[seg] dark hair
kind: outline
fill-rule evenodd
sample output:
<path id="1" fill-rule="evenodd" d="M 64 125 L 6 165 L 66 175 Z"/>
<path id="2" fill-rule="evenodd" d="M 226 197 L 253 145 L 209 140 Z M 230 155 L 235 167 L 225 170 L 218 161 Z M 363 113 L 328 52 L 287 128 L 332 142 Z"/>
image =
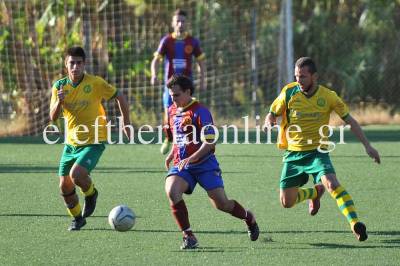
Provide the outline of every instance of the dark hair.
<path id="1" fill-rule="evenodd" d="M 187 17 L 187 12 L 181 9 L 177 9 L 174 13 L 173 16 L 182 16 Z"/>
<path id="2" fill-rule="evenodd" d="M 308 71 L 312 74 L 316 73 L 317 71 L 316 65 L 314 61 L 309 57 L 302 57 L 298 59 L 295 64 L 295 67 L 301 68 L 306 66 L 308 67 Z"/>
<path id="3" fill-rule="evenodd" d="M 168 79 L 167 84 L 167 86 L 170 90 L 173 86 L 178 85 L 179 85 L 182 90 L 183 91 L 190 90 L 190 95 L 192 95 L 194 91 L 194 88 L 192 80 L 188 77 L 184 75 L 180 74 L 174 74 Z"/>
<path id="4" fill-rule="evenodd" d="M 85 54 L 84 49 L 82 47 L 76 46 L 72 46 L 74 47 L 70 47 L 67 51 L 66 56 L 71 56 L 82 57 L 82 58 L 84 62 L 86 57 Z"/>

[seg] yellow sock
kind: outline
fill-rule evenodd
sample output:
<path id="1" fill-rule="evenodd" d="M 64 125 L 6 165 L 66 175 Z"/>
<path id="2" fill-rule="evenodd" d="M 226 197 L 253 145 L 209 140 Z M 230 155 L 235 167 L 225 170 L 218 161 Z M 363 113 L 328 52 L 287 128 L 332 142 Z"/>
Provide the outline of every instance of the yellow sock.
<path id="1" fill-rule="evenodd" d="M 315 188 L 315 187 L 311 188 L 299 188 L 296 201 L 296 204 L 308 199 L 315 199 L 317 196 L 317 192 Z"/>
<path id="2" fill-rule="evenodd" d="M 77 205 L 72 208 L 67 208 L 67 210 L 70 216 L 75 217 L 79 216 L 80 214 L 81 216 L 81 207 L 79 203 Z"/>
<path id="3" fill-rule="evenodd" d="M 352 198 L 345 189 L 341 186 L 340 186 L 330 193 L 332 197 L 336 200 L 337 205 L 342 213 L 346 218 L 352 227 L 357 221 L 358 223 L 358 219 L 354 204 Z"/>
<path id="4" fill-rule="evenodd" d="M 92 182 L 88 190 L 86 191 L 82 191 L 82 190 L 81 188 L 81 193 L 85 195 L 85 196 L 89 196 L 93 195 L 95 191 L 94 190 L 94 183 Z"/>

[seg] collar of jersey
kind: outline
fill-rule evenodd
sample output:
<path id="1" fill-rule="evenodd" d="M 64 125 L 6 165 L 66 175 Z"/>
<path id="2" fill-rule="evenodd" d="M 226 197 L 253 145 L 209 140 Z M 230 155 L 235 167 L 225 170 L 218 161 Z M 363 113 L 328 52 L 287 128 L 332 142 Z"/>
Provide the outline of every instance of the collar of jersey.
<path id="1" fill-rule="evenodd" d="M 182 40 L 186 38 L 189 34 L 186 32 L 183 33 L 183 36 L 178 38 L 179 37 L 177 37 L 175 32 L 174 32 L 171 34 L 172 38 L 179 40 Z"/>
<path id="2" fill-rule="evenodd" d="M 185 106 L 177 109 L 179 109 L 183 111 L 185 110 L 192 105 L 197 102 L 198 102 L 196 98 L 192 98 L 192 100 Z"/>
<path id="3" fill-rule="evenodd" d="M 85 74 L 83 74 L 83 76 L 77 83 L 73 83 L 69 78 L 68 76 L 67 79 L 67 83 L 69 84 L 74 88 L 78 87 L 79 85 L 83 80 L 85 76 Z"/>
<path id="4" fill-rule="evenodd" d="M 304 94 L 305 93 L 301 91 L 305 97 L 309 99 L 310 98 L 315 95 L 318 91 L 320 87 L 320 85 L 317 85 L 317 87 L 313 94 L 312 95 L 308 95 Z"/>

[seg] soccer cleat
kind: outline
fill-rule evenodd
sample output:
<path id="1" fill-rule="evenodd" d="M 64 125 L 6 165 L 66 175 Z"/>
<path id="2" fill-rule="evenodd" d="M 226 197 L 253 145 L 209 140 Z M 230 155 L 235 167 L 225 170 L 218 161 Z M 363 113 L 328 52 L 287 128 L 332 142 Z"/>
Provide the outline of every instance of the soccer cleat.
<path id="1" fill-rule="evenodd" d="M 171 144 L 169 140 L 167 139 L 165 139 L 161 146 L 160 150 L 161 154 L 165 155 L 166 154 L 169 152 L 170 148 L 170 144 Z"/>
<path id="2" fill-rule="evenodd" d="M 195 236 L 193 235 L 186 235 L 183 237 L 183 241 L 181 247 L 182 250 L 191 249 L 196 249 L 199 245 L 199 244 Z"/>
<path id="3" fill-rule="evenodd" d="M 354 224 L 352 228 L 353 233 L 359 241 L 363 241 L 367 240 L 368 236 L 366 231 L 366 227 L 365 224 L 361 223 L 362 222 L 358 222 Z"/>
<path id="4" fill-rule="evenodd" d="M 248 215 L 250 215 L 251 220 L 251 224 L 247 226 L 248 228 L 248 235 L 251 241 L 256 241 L 258 239 L 259 235 L 259 228 L 255 218 L 254 214 L 248 210 L 247 211 Z"/>
<path id="5" fill-rule="evenodd" d="M 320 199 L 324 193 L 325 191 L 325 189 L 323 185 L 321 184 L 317 184 L 319 185 L 315 185 L 315 188 L 317 192 L 317 197 L 314 199 L 309 201 L 309 214 L 313 216 L 317 214 L 320 208 Z"/>
<path id="6" fill-rule="evenodd" d="M 259 235 L 259 228 L 257 223 L 256 222 L 252 224 L 253 225 L 248 226 L 248 235 L 251 241 L 256 241 L 258 239 Z"/>
<path id="7" fill-rule="evenodd" d="M 77 231 L 81 229 L 85 224 L 86 226 L 86 221 L 84 217 L 80 216 L 78 216 L 73 219 L 71 224 L 68 229 L 70 231 Z"/>
<path id="8" fill-rule="evenodd" d="M 92 215 L 95 209 L 96 205 L 97 198 L 98 196 L 98 192 L 96 188 L 94 188 L 94 194 L 90 196 L 86 196 L 83 208 L 82 216 L 86 218 Z"/>

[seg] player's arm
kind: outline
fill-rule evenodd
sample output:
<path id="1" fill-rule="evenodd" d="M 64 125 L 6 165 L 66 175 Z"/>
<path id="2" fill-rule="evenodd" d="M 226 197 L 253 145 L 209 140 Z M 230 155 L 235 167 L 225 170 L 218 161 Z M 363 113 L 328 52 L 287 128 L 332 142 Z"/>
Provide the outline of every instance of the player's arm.
<path id="1" fill-rule="evenodd" d="M 169 125 L 170 125 L 169 116 L 168 110 L 166 113 L 167 114 L 166 125 L 163 129 L 164 129 L 166 136 L 170 139 L 168 140 L 173 141 L 173 134 L 172 130 Z M 170 163 L 173 159 L 174 155 L 174 149 L 172 148 L 167 156 L 165 160 L 165 167 L 168 171 Z"/>
<path id="2" fill-rule="evenodd" d="M 200 82 L 199 87 L 201 91 L 205 90 L 206 88 L 205 78 L 206 72 L 205 55 L 200 47 L 200 43 L 198 39 L 194 39 L 193 47 L 194 45 L 193 55 L 195 56 L 198 67 L 199 76 L 200 78 Z"/>
<path id="3" fill-rule="evenodd" d="M 59 89 L 57 91 L 57 95 L 52 97 L 56 97 L 55 102 L 53 98 L 52 101 L 52 103 L 50 109 L 50 119 L 51 121 L 55 121 L 59 118 L 62 108 L 62 106 L 64 102 L 64 97 L 63 86 L 61 85 Z"/>
<path id="4" fill-rule="evenodd" d="M 160 58 L 158 54 L 156 54 L 153 59 L 151 63 L 151 85 L 154 85 L 158 83 L 157 75 L 157 71 L 159 67 Z"/>
<path id="5" fill-rule="evenodd" d="M 206 89 L 205 77 L 206 71 L 206 67 L 205 60 L 203 59 L 201 60 L 197 60 L 199 74 L 200 76 L 200 90 L 202 91 Z"/>
<path id="6" fill-rule="evenodd" d="M 190 156 L 187 158 L 179 162 L 178 169 L 181 170 L 187 165 L 191 163 L 192 162 L 196 162 L 203 158 L 215 150 L 215 145 L 214 141 L 211 143 L 208 142 L 204 140 L 200 148 Z"/>
<path id="7" fill-rule="evenodd" d="M 125 96 L 120 92 L 119 91 L 116 97 L 115 96 L 115 101 L 117 102 L 120 112 L 122 116 L 123 125 L 124 132 L 128 139 L 130 139 L 133 135 L 132 129 L 130 126 L 130 121 L 129 106 Z"/>
<path id="8" fill-rule="evenodd" d="M 159 68 L 159 63 L 163 58 L 163 57 L 166 53 L 167 42 L 167 38 L 165 37 L 164 36 L 161 40 L 156 52 L 154 54 L 153 61 L 152 59 L 151 66 L 151 84 L 154 85 L 158 83 L 157 74 L 157 72 Z"/>
<path id="9" fill-rule="evenodd" d="M 351 130 L 353 133 L 360 141 L 364 146 L 367 154 L 372 158 L 373 158 L 375 162 L 379 164 L 380 162 L 380 157 L 378 151 L 371 146 L 369 142 L 359 124 L 350 114 L 343 119 L 346 123 L 346 124 L 350 125 Z"/>
<path id="10" fill-rule="evenodd" d="M 275 126 L 277 122 L 277 116 L 280 116 L 283 112 L 284 109 L 286 105 L 285 100 L 285 91 L 283 90 L 280 94 L 274 101 L 271 106 L 269 111 L 265 118 L 263 129 L 265 133 L 269 133 L 271 128 Z"/>

